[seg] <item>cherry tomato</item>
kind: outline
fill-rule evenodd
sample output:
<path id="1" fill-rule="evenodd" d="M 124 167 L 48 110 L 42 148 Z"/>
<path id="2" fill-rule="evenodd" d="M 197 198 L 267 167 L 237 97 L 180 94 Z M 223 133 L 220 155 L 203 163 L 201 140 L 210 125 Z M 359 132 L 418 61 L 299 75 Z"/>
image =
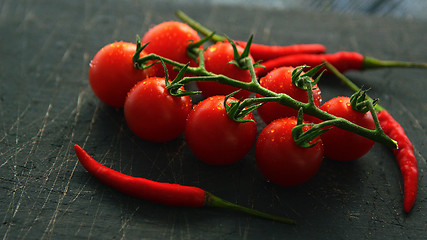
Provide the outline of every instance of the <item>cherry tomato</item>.
<path id="1" fill-rule="evenodd" d="M 200 38 L 196 31 L 186 24 L 181 22 L 171 21 L 167 21 L 159 24 L 148 30 L 143 37 L 141 41 L 142 45 L 149 43 L 144 50 L 147 53 L 154 53 L 161 56 L 183 64 L 190 62 L 190 66 L 197 66 L 196 62 L 191 59 L 187 54 L 187 48 L 190 43 L 200 41 Z M 167 64 L 168 73 L 171 80 L 176 77 L 177 73 L 172 66 Z M 161 67 L 160 63 L 153 66 L 156 67 Z"/>
<path id="2" fill-rule="evenodd" d="M 205 65 L 205 69 L 210 72 L 217 74 L 222 74 L 228 77 L 244 82 L 251 82 L 251 76 L 249 71 L 238 68 L 236 65 L 228 63 L 234 59 L 234 53 L 232 45 L 228 42 L 217 42 L 217 43 L 207 48 L 207 49 L 204 53 Z M 218 95 L 227 95 L 237 90 L 237 88 L 212 81 L 198 81 L 197 84 L 198 89 L 201 90 L 203 95 L 207 97 Z M 239 99 L 242 98 L 247 98 L 251 93 L 242 89 L 241 91 L 235 94 L 234 97 Z M 241 46 L 236 46 L 239 54 L 241 54 L 244 50 Z"/>
<path id="3" fill-rule="evenodd" d="M 344 161 L 350 161 L 359 158 L 367 153 L 371 149 L 374 144 L 374 141 L 356 134 L 336 127 L 331 127 L 331 129 L 320 136 L 324 144 L 325 156 L 335 160 Z M 372 130 L 375 129 L 373 118 L 370 112 L 364 113 L 352 109 L 349 97 L 335 97 L 321 106 L 321 109 L 335 116 L 344 118 L 358 125 Z"/>
<path id="4" fill-rule="evenodd" d="M 260 85 L 268 89 L 277 93 L 284 93 L 297 100 L 306 103 L 308 102 L 308 95 L 307 91 L 301 89 L 295 86 L 292 82 L 292 71 L 295 69 L 292 67 L 282 67 L 274 70 L 270 72 L 265 76 L 260 79 Z M 274 102 L 270 102 L 263 105 L 257 109 L 258 113 L 264 122 L 267 124 L 271 123 L 273 120 L 286 117 L 297 116 L 298 111 L 292 108 Z M 319 107 L 321 100 L 321 92 L 316 83 L 313 87 L 313 96 L 315 105 Z M 315 118 L 308 115 L 304 115 L 304 119 L 308 122 L 315 122 Z M 263 97 L 257 94 L 256 97 Z"/>
<path id="5" fill-rule="evenodd" d="M 224 107 L 224 96 L 212 96 L 198 103 L 189 114 L 186 125 L 185 134 L 188 145 L 195 155 L 203 162 L 214 165 L 222 165 L 234 163 L 244 157 L 252 147 L 255 142 L 257 131 L 256 122 L 252 121 L 243 123 L 239 123 L 233 120 L 228 116 Z M 245 116 L 245 119 L 254 119 L 251 113 Z M 237 99 L 230 98 L 229 101 Z"/>
<path id="6" fill-rule="evenodd" d="M 113 107 L 123 107 L 128 91 L 138 82 L 156 74 L 153 69 L 145 70 L 139 70 L 134 67 L 132 60 L 132 58 L 136 50 L 136 44 L 121 41 L 112 43 L 105 46 L 99 51 L 96 54 L 90 63 L 89 74 L 89 82 L 92 89 L 96 96 L 104 103 Z M 143 50 L 141 56 L 146 54 Z"/>
<path id="7" fill-rule="evenodd" d="M 124 106 L 124 113 L 127 124 L 132 132 L 139 137 L 146 140 L 157 142 L 165 142 L 176 138 L 183 133 L 187 116 L 192 107 L 191 99 L 189 96 L 179 97 L 175 97 L 170 95 L 166 88 L 165 79 L 157 77 L 152 77 L 140 82 L 131 89 L 126 99 Z"/>
<path id="8" fill-rule="evenodd" d="M 265 177 L 274 183 L 283 186 L 293 186 L 301 184 L 312 178 L 318 171 L 323 160 L 323 148 L 321 140 L 317 138 L 312 141 L 320 141 L 311 148 L 304 148 L 297 145 L 294 140 L 291 134 L 292 128 L 296 126 L 297 121 L 294 117 L 278 119 L 272 122 L 265 127 L 260 134 L 256 142 L 255 153 L 257 166 Z M 307 130 L 308 128 L 303 129 Z"/>

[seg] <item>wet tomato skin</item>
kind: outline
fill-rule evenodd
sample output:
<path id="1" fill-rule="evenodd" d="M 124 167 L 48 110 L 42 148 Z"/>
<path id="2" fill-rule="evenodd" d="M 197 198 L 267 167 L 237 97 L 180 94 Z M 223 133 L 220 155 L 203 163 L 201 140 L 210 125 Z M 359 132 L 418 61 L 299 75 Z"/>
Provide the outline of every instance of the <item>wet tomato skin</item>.
<path id="1" fill-rule="evenodd" d="M 374 146 L 374 141 L 352 132 L 348 131 L 332 126 L 332 128 L 320 136 L 324 144 L 325 154 L 330 159 L 341 161 L 351 161 L 359 158 L 366 154 Z M 373 130 L 375 129 L 373 118 L 370 112 L 364 113 L 353 110 L 350 104 L 350 98 L 345 96 L 343 97 L 336 97 L 328 101 L 319 108 L 331 114 L 348 120 L 351 122 L 363 127 Z"/>
<path id="2" fill-rule="evenodd" d="M 270 72 L 265 76 L 260 79 L 260 85 L 274 92 L 279 93 L 284 93 L 288 95 L 296 100 L 306 103 L 308 102 L 308 93 L 304 90 L 297 87 L 292 83 L 292 72 L 294 69 L 294 67 L 280 67 Z M 258 113 L 263 121 L 268 124 L 276 119 L 288 117 L 297 116 L 298 111 L 296 109 L 273 102 L 269 102 L 264 104 L 257 109 Z M 313 94 L 314 102 L 316 106 L 320 106 L 322 100 L 321 96 L 321 92 L 316 83 L 313 87 Z M 308 115 L 304 115 L 304 120 L 310 122 L 314 122 L 319 121 L 313 117 Z M 261 95 L 257 94 L 256 97 L 262 97 Z"/>
<path id="3" fill-rule="evenodd" d="M 98 51 L 90 63 L 89 72 L 89 81 L 91 88 L 97 97 L 104 103 L 110 106 L 122 108 L 126 99 L 127 93 L 137 82 L 141 81 L 150 76 L 153 76 L 157 73 L 153 69 L 141 70 L 136 69 L 133 64 L 132 59 L 136 49 L 136 44 L 121 41 L 108 44 Z M 141 56 L 146 55 L 145 51 L 141 52 Z"/>
<path id="4" fill-rule="evenodd" d="M 318 142 L 314 147 L 308 148 L 301 147 L 296 144 L 291 134 L 293 127 L 297 125 L 297 120 L 293 116 L 288 118 L 282 118 L 275 120 L 266 126 L 261 132 L 257 140 L 255 150 L 256 162 L 258 167 L 264 176 L 273 183 L 283 186 L 295 186 L 308 181 L 317 173 L 323 160 L 323 144 L 319 137 L 311 142 Z"/>
<path id="5" fill-rule="evenodd" d="M 141 40 L 142 45 L 149 43 L 144 50 L 147 53 L 153 53 L 180 63 L 185 64 L 190 63 L 190 66 L 197 66 L 197 63 L 187 55 L 187 48 L 190 43 L 200 41 L 200 38 L 197 32 L 185 23 L 174 21 L 167 21 L 156 25 L 149 29 L 144 35 Z M 170 79 L 174 79 L 178 72 L 174 70 L 172 65 L 167 64 L 167 68 Z M 162 68 L 161 64 L 155 64 L 153 68 Z"/>
<path id="6" fill-rule="evenodd" d="M 224 96 L 215 96 L 205 99 L 194 106 L 188 117 L 185 130 L 185 135 L 188 145 L 194 154 L 203 162 L 213 165 L 224 165 L 236 162 L 245 156 L 253 146 L 255 142 L 257 131 L 256 122 L 251 121 L 243 123 L 239 123 L 229 118 L 224 107 Z M 254 120 L 252 112 L 244 118 Z M 228 101 L 237 100 L 231 97 Z"/>
<path id="7" fill-rule="evenodd" d="M 166 88 L 165 79 L 158 77 L 151 77 L 139 83 L 132 88 L 127 96 L 124 108 L 125 119 L 129 128 L 134 134 L 143 139 L 155 142 L 164 142 L 172 140 L 176 138 L 182 134 L 184 130 L 187 117 L 192 108 L 191 98 L 189 96 L 179 97 L 175 97 L 170 95 Z"/>

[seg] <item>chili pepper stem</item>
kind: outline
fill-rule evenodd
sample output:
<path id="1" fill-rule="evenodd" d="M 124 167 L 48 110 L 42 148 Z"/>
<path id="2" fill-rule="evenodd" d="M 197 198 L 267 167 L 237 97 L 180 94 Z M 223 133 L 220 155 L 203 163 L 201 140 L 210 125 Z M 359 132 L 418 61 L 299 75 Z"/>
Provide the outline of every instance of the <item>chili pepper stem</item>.
<path id="1" fill-rule="evenodd" d="M 294 220 L 278 216 L 273 215 L 263 212 L 238 205 L 225 200 L 214 195 L 208 192 L 206 192 L 206 197 L 205 206 L 212 207 L 227 209 L 233 210 L 245 213 L 262 218 L 276 221 L 288 224 L 296 224 L 296 221 Z"/>
<path id="2" fill-rule="evenodd" d="M 295 224 L 294 220 L 272 215 L 231 203 L 213 195 L 200 188 L 175 184 L 157 182 L 143 178 L 133 177 L 116 171 L 101 164 L 94 159 L 77 144 L 73 147 L 80 162 L 87 171 L 95 177 L 106 184 L 126 194 L 143 199 L 168 205 L 175 206 L 198 207 L 206 206 L 207 207 L 215 207 L 234 210 L 246 213 L 263 218 L 290 224 Z"/>
<path id="3" fill-rule="evenodd" d="M 387 61 L 365 56 L 363 60 L 362 67 L 362 69 L 366 69 L 385 68 L 392 67 L 411 68 L 427 68 L 427 63 L 403 62 L 405 61 Z"/>
<path id="4" fill-rule="evenodd" d="M 325 62 L 325 65 L 329 71 L 330 71 L 345 85 L 355 92 L 357 92 L 361 90 L 361 88 L 359 87 L 349 79 L 330 63 L 329 62 Z M 378 104 L 377 103 L 374 107 L 377 112 L 384 110 L 384 108 Z M 368 95 L 367 98 L 373 100 Z"/>

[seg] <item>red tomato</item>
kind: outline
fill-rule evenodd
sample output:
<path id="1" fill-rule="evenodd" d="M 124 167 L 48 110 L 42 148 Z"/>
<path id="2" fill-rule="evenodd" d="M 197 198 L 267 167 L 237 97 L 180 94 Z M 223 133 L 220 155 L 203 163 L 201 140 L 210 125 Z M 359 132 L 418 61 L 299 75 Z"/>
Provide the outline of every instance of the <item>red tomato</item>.
<path id="1" fill-rule="evenodd" d="M 134 67 L 132 60 L 132 58 L 136 50 L 136 44 L 125 42 L 116 42 L 104 46 L 94 57 L 90 63 L 89 74 L 89 82 L 92 89 L 96 96 L 104 103 L 113 107 L 123 107 L 128 91 L 138 82 L 145 79 L 146 77 L 155 75 L 154 69 L 146 70 L 139 70 Z M 141 56 L 145 55 L 146 53 L 142 51 Z"/>
<path id="2" fill-rule="evenodd" d="M 187 48 L 190 42 L 200 42 L 200 38 L 195 30 L 190 27 L 185 23 L 173 21 L 167 21 L 159 24 L 148 30 L 143 37 L 141 41 L 142 45 L 149 43 L 144 50 L 146 53 L 154 53 L 161 56 L 183 64 L 190 62 L 190 66 L 197 66 L 196 62 L 191 59 L 187 54 Z M 171 80 L 175 78 L 177 74 L 171 65 L 167 65 L 169 76 Z M 161 64 L 157 64 L 153 67 L 161 67 Z"/>
<path id="3" fill-rule="evenodd" d="M 125 118 L 128 126 L 134 134 L 143 139 L 156 142 L 165 142 L 176 138 L 183 133 L 187 116 L 192 107 L 191 99 L 189 96 L 181 97 L 175 97 L 170 95 L 166 89 L 165 78 L 151 77 L 139 83 L 132 88 L 127 97 L 124 107 Z"/>
<path id="4" fill-rule="evenodd" d="M 301 89 L 295 86 L 292 82 L 292 72 L 294 69 L 294 67 L 282 67 L 274 70 L 270 72 L 265 76 L 260 79 L 260 85 L 268 89 L 277 93 L 284 93 L 288 95 L 296 100 L 306 103 L 308 102 L 308 95 L 307 91 Z M 268 124 L 276 119 L 294 116 L 298 116 L 298 110 L 273 102 L 270 102 L 263 105 L 257 109 L 258 113 L 265 123 Z M 321 92 L 317 85 L 314 85 L 313 94 L 314 102 L 316 106 L 319 106 L 321 101 Z M 304 115 L 304 120 L 310 122 L 314 122 L 315 118 L 308 115 Z M 256 97 L 263 97 L 257 94 Z"/>
<path id="5" fill-rule="evenodd" d="M 335 127 L 331 127 L 331 129 L 320 136 L 324 144 L 325 152 L 325 156 L 335 160 L 344 161 L 350 161 L 359 158 L 367 153 L 371 149 L 375 142 L 352 132 L 351 132 Z M 369 129 L 375 129 L 373 118 L 370 112 L 364 113 L 353 110 L 350 104 L 350 97 L 335 97 L 321 106 L 321 109 L 329 113 L 338 117 L 344 118 L 356 124 Z"/>
<path id="6" fill-rule="evenodd" d="M 314 146 L 310 148 L 305 148 L 297 146 L 291 134 L 292 128 L 296 126 L 297 121 L 294 117 L 278 119 L 272 122 L 265 127 L 260 134 L 256 143 L 255 153 L 257 166 L 265 177 L 274 183 L 283 186 L 293 186 L 301 184 L 312 178 L 318 171 L 323 159 L 323 147 L 319 138 L 312 141 L 320 141 Z"/>
<path id="7" fill-rule="evenodd" d="M 185 134 L 188 145 L 195 155 L 204 162 L 214 165 L 223 165 L 233 163 L 241 159 L 247 154 L 254 144 L 257 132 L 256 122 L 238 123 L 229 118 L 224 107 L 224 96 L 213 96 L 202 101 L 197 104 L 190 113 L 188 117 L 185 130 Z M 253 119 L 253 114 L 248 114 L 244 119 Z M 228 101 L 237 99 L 231 98 Z"/>
<path id="8" fill-rule="evenodd" d="M 251 77 L 249 70 L 243 70 L 234 65 L 229 63 L 230 61 L 234 60 L 234 52 L 232 46 L 229 42 L 217 42 L 217 43 L 207 48 L 207 49 L 204 53 L 205 65 L 205 69 L 210 72 L 217 74 L 222 74 L 228 77 L 244 82 L 251 82 Z M 228 85 L 227 85 L 212 81 L 198 81 L 197 84 L 199 90 L 201 90 L 203 95 L 207 97 L 218 95 L 227 95 L 239 89 Z M 235 94 L 234 97 L 238 99 L 243 98 L 247 98 L 251 93 L 242 89 L 241 91 Z M 241 47 L 237 46 L 238 53 L 240 54 L 245 50 Z"/>

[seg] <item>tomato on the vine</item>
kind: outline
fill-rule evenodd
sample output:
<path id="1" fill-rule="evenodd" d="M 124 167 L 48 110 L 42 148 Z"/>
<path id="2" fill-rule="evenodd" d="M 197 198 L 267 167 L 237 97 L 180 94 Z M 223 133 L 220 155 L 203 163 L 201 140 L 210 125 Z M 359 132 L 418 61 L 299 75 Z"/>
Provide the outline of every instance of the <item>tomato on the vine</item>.
<path id="1" fill-rule="evenodd" d="M 227 114 L 224 105 L 225 96 L 212 96 L 198 103 L 188 115 L 185 131 L 185 135 L 188 145 L 194 154 L 203 162 L 214 165 L 221 165 L 230 164 L 236 162 L 245 156 L 252 147 L 255 142 L 257 131 L 256 123 L 251 112 L 243 118 L 246 119 L 252 119 L 252 121 L 241 123 L 232 120 Z M 229 98 L 227 102 L 236 101 L 236 98 Z"/>
<path id="2" fill-rule="evenodd" d="M 156 75 L 155 69 L 138 70 L 133 66 L 132 58 L 136 50 L 136 44 L 121 41 L 112 43 L 105 46 L 100 50 L 96 54 L 90 63 L 89 74 L 89 82 L 92 89 L 95 94 L 101 101 L 110 106 L 115 107 L 123 107 L 128 91 L 138 82 L 143 80 L 148 77 Z M 145 51 L 141 52 L 141 56 L 146 55 Z"/>
<path id="3" fill-rule="evenodd" d="M 293 67 L 280 67 L 270 72 L 265 76 L 260 79 L 260 85 L 274 92 L 279 93 L 284 93 L 288 95 L 296 100 L 306 103 L 308 102 L 308 95 L 307 91 L 299 88 L 292 83 L 292 73 L 295 68 Z M 264 122 L 267 124 L 271 123 L 273 120 L 286 117 L 297 116 L 298 111 L 290 107 L 285 106 L 278 103 L 273 102 L 269 102 L 264 104 L 257 109 L 258 113 Z M 316 83 L 313 87 L 313 93 L 314 105 L 319 106 L 321 102 L 321 92 Z M 310 122 L 314 122 L 315 118 L 308 115 L 304 115 L 304 120 Z M 257 94 L 256 97 L 263 97 Z"/>
<path id="4" fill-rule="evenodd" d="M 146 32 L 141 40 L 142 45 L 149 43 L 143 50 L 147 53 L 153 53 L 180 63 L 185 64 L 190 63 L 190 66 L 197 66 L 197 63 L 187 55 L 187 48 L 190 43 L 200 41 L 200 38 L 197 32 L 185 23 L 174 21 L 167 21 L 154 26 Z M 178 73 L 173 70 L 173 66 L 167 64 L 167 68 L 170 79 L 174 79 Z M 161 67 L 160 63 L 151 67 L 157 68 Z"/>
<path id="5" fill-rule="evenodd" d="M 324 144 L 325 156 L 332 159 L 342 161 L 350 161 L 361 157 L 367 153 L 374 145 L 374 141 L 349 131 L 344 130 L 332 125 L 331 129 L 321 135 L 321 138 Z M 371 113 L 369 112 L 364 113 L 354 110 L 351 106 L 349 97 L 335 97 L 322 105 L 320 109 L 325 111 L 331 114 L 348 120 L 351 122 L 363 127 L 373 130 L 376 128 Z"/>
<path id="6" fill-rule="evenodd" d="M 283 186 L 293 186 L 301 184 L 312 178 L 318 171 L 323 160 L 323 146 L 319 137 L 315 138 L 311 143 L 318 142 L 312 148 L 304 148 L 297 145 L 292 136 L 292 129 L 297 125 L 297 119 L 293 117 L 276 119 L 265 127 L 260 134 L 257 140 L 255 149 L 256 163 L 261 172 L 267 179 L 276 184 Z M 302 129 L 307 130 L 309 126 L 307 126 Z"/>
<path id="7" fill-rule="evenodd" d="M 157 142 L 164 142 L 175 139 L 184 132 L 187 115 L 191 111 L 192 105 L 190 96 L 176 97 L 170 95 L 166 88 L 165 79 L 157 77 L 152 77 L 140 82 L 131 89 L 126 99 L 124 106 L 124 113 L 127 124 L 132 132 L 139 137 L 146 140 Z"/>
<path id="8" fill-rule="evenodd" d="M 217 74 L 222 74 L 228 77 L 244 82 L 251 82 L 251 76 L 249 70 L 244 70 L 228 62 L 234 60 L 234 53 L 232 45 L 228 42 L 217 42 L 217 43 L 207 48 L 208 49 L 204 52 L 205 68 L 208 71 Z M 207 97 L 218 95 L 227 95 L 238 90 L 237 88 L 227 85 L 212 81 L 198 81 L 197 84 L 198 89 L 201 90 L 203 95 Z M 241 90 L 241 91 L 232 96 L 238 99 L 243 98 L 247 98 L 251 93 L 245 90 Z M 236 48 L 240 55 L 244 50 L 243 48 L 237 45 Z"/>

